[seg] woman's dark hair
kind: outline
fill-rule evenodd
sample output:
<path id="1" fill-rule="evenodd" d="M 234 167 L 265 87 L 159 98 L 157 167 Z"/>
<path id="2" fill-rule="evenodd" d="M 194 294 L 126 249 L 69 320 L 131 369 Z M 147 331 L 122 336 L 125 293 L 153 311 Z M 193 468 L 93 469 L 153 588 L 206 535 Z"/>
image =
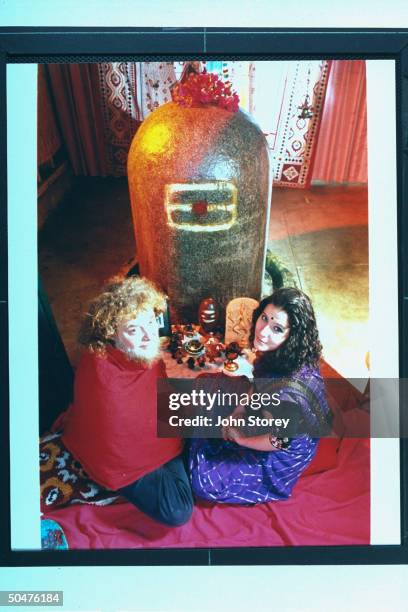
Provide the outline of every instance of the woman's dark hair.
<path id="1" fill-rule="evenodd" d="M 314 310 L 309 297 L 301 291 L 292 287 L 284 287 L 277 290 L 270 296 L 262 300 L 259 306 L 253 312 L 252 324 L 249 342 L 253 343 L 256 322 L 266 307 L 271 304 L 284 310 L 288 315 L 290 327 L 290 333 L 288 339 L 276 350 L 262 353 L 255 362 L 254 369 L 254 375 L 258 377 L 272 373 L 284 375 L 296 372 L 304 365 L 317 366 L 322 353 L 322 346 L 319 339 Z"/>

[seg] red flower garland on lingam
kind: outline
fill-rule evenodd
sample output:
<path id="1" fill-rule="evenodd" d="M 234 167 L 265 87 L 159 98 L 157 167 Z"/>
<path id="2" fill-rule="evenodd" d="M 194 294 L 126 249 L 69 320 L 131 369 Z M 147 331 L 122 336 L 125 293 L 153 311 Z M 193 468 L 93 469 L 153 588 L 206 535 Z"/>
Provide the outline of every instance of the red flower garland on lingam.
<path id="1" fill-rule="evenodd" d="M 174 102 L 181 106 L 187 107 L 206 106 L 215 106 L 231 112 L 237 112 L 239 109 L 239 95 L 231 90 L 231 84 L 226 84 L 221 81 L 218 76 L 212 73 L 204 72 L 200 73 L 192 73 L 184 83 L 179 83 L 172 88 L 172 97 Z"/>

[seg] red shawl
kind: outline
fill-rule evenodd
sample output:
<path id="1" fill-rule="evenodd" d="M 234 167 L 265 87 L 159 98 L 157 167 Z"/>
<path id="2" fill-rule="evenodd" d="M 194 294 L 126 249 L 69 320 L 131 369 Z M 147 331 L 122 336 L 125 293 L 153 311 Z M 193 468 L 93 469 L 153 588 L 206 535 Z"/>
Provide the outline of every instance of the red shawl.
<path id="1" fill-rule="evenodd" d="M 100 356 L 87 350 L 83 352 L 76 372 L 73 403 L 55 425 L 63 425 L 63 442 L 81 464 L 88 475 L 98 483 L 112 490 L 118 489 L 131 483 L 177 456 L 182 451 L 182 441 L 178 439 L 157 438 L 157 397 L 156 382 L 158 378 L 166 377 L 164 364 L 161 360 L 152 367 L 145 367 L 134 361 L 129 360 L 123 352 L 108 345 L 106 356 Z"/>

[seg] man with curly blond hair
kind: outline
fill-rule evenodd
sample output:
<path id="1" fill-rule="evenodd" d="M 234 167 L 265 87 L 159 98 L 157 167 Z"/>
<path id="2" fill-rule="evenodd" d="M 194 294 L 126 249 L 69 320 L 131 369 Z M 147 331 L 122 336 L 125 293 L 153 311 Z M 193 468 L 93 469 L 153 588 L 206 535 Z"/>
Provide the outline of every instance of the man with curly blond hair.
<path id="1" fill-rule="evenodd" d="M 159 342 L 157 316 L 165 309 L 165 296 L 147 279 L 132 277 L 109 285 L 92 303 L 81 327 L 79 341 L 84 348 L 76 371 L 73 404 L 64 416 L 62 441 L 92 479 L 101 485 L 122 495 L 150 517 L 166 525 L 177 526 L 189 521 L 194 502 L 182 455 L 182 441 L 178 439 L 157 438 L 156 379 L 166 377 L 164 364 L 159 355 Z"/>

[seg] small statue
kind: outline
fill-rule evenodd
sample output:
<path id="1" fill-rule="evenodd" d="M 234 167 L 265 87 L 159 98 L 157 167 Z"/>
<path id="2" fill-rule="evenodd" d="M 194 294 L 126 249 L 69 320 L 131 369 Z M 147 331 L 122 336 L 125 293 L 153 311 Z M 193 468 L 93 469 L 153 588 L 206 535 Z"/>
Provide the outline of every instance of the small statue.
<path id="1" fill-rule="evenodd" d="M 180 347 L 182 346 L 183 334 L 179 331 L 172 332 L 169 348 L 169 349 L 173 358 L 177 358 L 176 356 L 179 351 Z"/>
<path id="2" fill-rule="evenodd" d="M 252 321 L 252 314 L 259 304 L 255 299 L 243 297 L 231 300 L 227 305 L 226 316 L 225 343 L 238 342 L 241 347 L 245 348 L 249 346 L 249 337 Z"/>
<path id="3" fill-rule="evenodd" d="M 210 332 L 207 340 L 205 343 L 205 348 L 206 356 L 210 363 L 214 363 L 216 358 L 221 356 L 222 352 L 225 347 L 220 341 L 218 337 L 213 333 L 215 332 Z"/>
<path id="4" fill-rule="evenodd" d="M 219 308 L 217 304 L 213 298 L 209 297 L 202 300 L 199 307 L 198 316 L 200 327 L 200 332 L 202 335 L 206 335 L 211 332 L 215 331 L 218 323 L 219 315 Z"/>

